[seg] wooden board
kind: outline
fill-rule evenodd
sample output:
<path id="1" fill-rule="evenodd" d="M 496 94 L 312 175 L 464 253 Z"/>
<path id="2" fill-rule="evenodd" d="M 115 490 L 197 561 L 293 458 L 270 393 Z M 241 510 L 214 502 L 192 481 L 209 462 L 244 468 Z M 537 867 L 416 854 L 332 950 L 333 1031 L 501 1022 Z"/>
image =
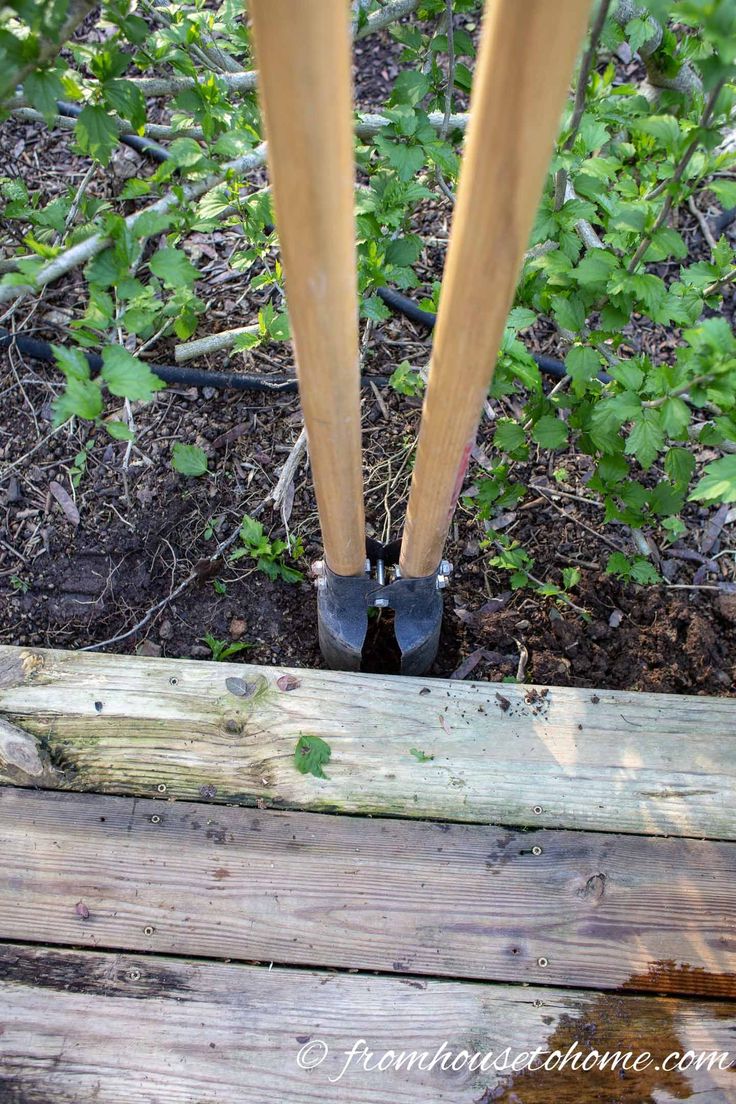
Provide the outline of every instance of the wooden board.
<path id="1" fill-rule="evenodd" d="M 519 832 L 494 828 L 215 807 L 200 804 L 50 793 L 7 788 L 0 792 L 0 853 L 5 876 L 0 883 L 0 938 L 104 948 L 191 954 L 205 957 L 363 969 L 412 974 L 736 997 L 736 844 L 559 831 Z"/>
<path id="2" fill-rule="evenodd" d="M 247 1104 L 480 1104 L 659 1104 L 696 1099 L 699 1104 L 728 1104 L 736 1099 L 736 1073 L 717 1069 L 663 1070 L 662 1063 L 672 1053 L 712 1051 L 735 1059 L 736 1005 L 575 991 L 418 980 L 193 962 L 179 959 L 40 949 L 16 945 L 0 947 L 0 1098 L 7 1104 Z M 539 1047 L 538 1064 L 554 1053 L 587 1056 L 591 1049 L 640 1057 L 640 1070 L 512 1070 L 502 1068 Z M 347 1056 L 361 1039 L 373 1054 L 366 1068 Z M 466 1064 L 454 1071 L 429 1064 L 438 1051 Z M 387 1052 L 408 1055 L 404 1067 L 374 1068 Z M 469 1071 L 462 1051 L 490 1057 L 485 1070 Z M 298 1054 L 311 1045 L 304 1058 L 327 1056 L 313 1069 L 299 1069 Z M 418 1058 L 408 1067 L 411 1051 Z"/>
<path id="3" fill-rule="evenodd" d="M 516 825 L 575 828 L 736 840 L 736 700 L 460 682 L 306 670 L 291 671 L 298 687 L 282 691 L 284 668 L 0 647 L 0 716 L 17 728 L 14 736 L 0 737 L 0 779 L 18 784 L 144 795 L 156 794 L 250 804 L 260 801 L 280 807 Z M 293 761 L 295 745 L 301 733 L 321 735 L 333 750 L 326 781 L 296 772 Z M 240 677 L 249 696 L 233 695 L 226 682 Z M 412 747 L 435 758 L 421 763 L 411 752 Z"/>

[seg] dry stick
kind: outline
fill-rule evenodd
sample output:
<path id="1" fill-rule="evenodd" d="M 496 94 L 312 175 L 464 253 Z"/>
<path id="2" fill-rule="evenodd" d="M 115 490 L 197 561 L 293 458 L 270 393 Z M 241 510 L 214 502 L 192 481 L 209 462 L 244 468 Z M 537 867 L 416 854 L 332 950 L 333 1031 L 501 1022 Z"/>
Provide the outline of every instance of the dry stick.
<path id="1" fill-rule="evenodd" d="M 354 166 L 349 6 L 342 0 L 294 4 L 292 0 L 248 0 L 258 66 L 261 104 L 268 142 L 268 159 L 276 222 L 278 226 L 301 399 L 326 562 L 340 576 L 362 575 L 365 561 L 365 524 L 362 482 L 356 246 L 354 232 Z"/>
<path id="2" fill-rule="evenodd" d="M 232 348 L 239 337 L 247 334 L 258 335 L 261 331 L 258 324 L 236 328 L 231 330 L 209 335 L 174 347 L 175 363 L 184 363 L 195 358 L 225 349 Z"/>
<path id="3" fill-rule="evenodd" d="M 688 207 L 690 211 L 695 217 L 701 229 L 702 234 L 712 253 L 717 248 L 717 243 L 714 237 L 707 219 L 697 206 L 693 195 L 688 197 Z"/>
<path id="4" fill-rule="evenodd" d="M 453 0 L 446 0 L 446 30 L 448 42 L 448 68 L 445 95 L 445 104 L 442 122 L 439 131 L 439 136 L 443 142 L 446 138 L 449 130 L 452 104 L 452 96 L 454 85 L 455 63 L 453 14 Z M 455 194 L 447 183 L 438 163 L 435 167 L 435 177 L 438 185 L 443 193 L 454 206 L 456 200 Z"/>
<path id="5" fill-rule="evenodd" d="M 13 106 L 19 101 L 13 101 L 11 108 L 13 115 L 26 121 L 50 123 L 53 128 L 73 131 L 79 122 L 76 117 L 53 115 L 50 119 L 35 109 L 23 105 Z M 176 127 L 165 124 L 147 124 L 143 128 L 145 137 L 157 140 L 174 139 L 180 137 L 191 137 L 203 141 L 205 137 L 202 127 Z M 367 113 L 356 116 L 355 134 L 362 139 L 371 138 L 392 122 L 379 113 Z M 130 122 L 113 115 L 108 116 L 120 136 L 140 134 Z M 466 130 L 468 116 L 464 112 L 449 115 L 448 129 Z M 443 112 L 433 112 L 428 115 L 428 122 L 438 130 L 442 128 L 445 117 Z"/>
<path id="6" fill-rule="evenodd" d="M 562 149 L 567 150 L 572 149 L 585 110 L 588 79 L 595 59 L 600 38 L 610 6 L 611 0 L 601 0 L 596 17 L 591 28 L 587 47 L 582 58 L 575 95 L 574 105 L 570 123 L 570 133 Z"/>
<path id="7" fill-rule="evenodd" d="M 262 166 L 265 161 L 265 143 L 254 150 L 224 165 L 218 173 L 211 174 L 200 180 L 168 192 L 160 199 L 126 218 L 124 223 L 128 229 L 134 230 L 137 221 L 144 214 L 168 212 L 181 204 L 189 203 L 222 182 L 228 173 L 244 174 Z M 42 267 L 34 279 L 34 285 L 0 287 L 0 303 L 23 298 L 36 292 L 71 271 L 87 262 L 111 244 L 112 239 L 106 235 L 97 233 L 69 248 Z"/>
<path id="8" fill-rule="evenodd" d="M 575 59 L 585 27 L 589 0 L 567 0 L 562 6 L 543 0 L 527 0 L 522 4 L 489 0 L 475 79 L 471 117 L 446 265 L 400 561 L 403 576 L 426 577 L 436 570 L 465 473 L 546 172 Z"/>

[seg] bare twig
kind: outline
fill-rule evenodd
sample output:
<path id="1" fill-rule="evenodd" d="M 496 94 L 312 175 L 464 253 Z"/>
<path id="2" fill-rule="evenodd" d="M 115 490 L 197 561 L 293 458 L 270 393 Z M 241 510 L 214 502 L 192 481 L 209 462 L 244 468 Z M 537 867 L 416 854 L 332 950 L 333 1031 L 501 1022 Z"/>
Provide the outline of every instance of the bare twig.
<path id="1" fill-rule="evenodd" d="M 694 197 L 691 195 L 688 199 L 688 208 L 697 220 L 704 238 L 712 253 L 716 248 L 717 244 L 707 219 L 696 205 Z"/>
<path id="2" fill-rule="evenodd" d="M 612 0 L 601 0 L 594 22 L 591 28 L 588 44 L 582 58 L 575 95 L 574 105 L 570 123 L 570 133 L 563 147 L 564 150 L 570 150 L 574 143 L 585 109 L 587 84 L 595 59 L 598 45 L 608 12 Z"/>

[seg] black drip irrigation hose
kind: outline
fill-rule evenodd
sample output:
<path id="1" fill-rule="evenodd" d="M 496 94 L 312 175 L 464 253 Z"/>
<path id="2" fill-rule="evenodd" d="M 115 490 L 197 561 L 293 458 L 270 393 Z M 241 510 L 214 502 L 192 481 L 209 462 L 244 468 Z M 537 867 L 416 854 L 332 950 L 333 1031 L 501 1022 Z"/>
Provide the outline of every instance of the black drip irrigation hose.
<path id="1" fill-rule="evenodd" d="M 711 230 L 714 238 L 718 239 L 722 233 L 736 218 L 736 205 L 732 208 L 722 211 L 721 214 L 714 218 L 711 223 Z"/>
<path id="2" fill-rule="evenodd" d="M 211 387 L 216 389 L 276 393 L 297 393 L 297 380 L 293 378 L 275 377 L 271 378 L 234 372 L 192 368 L 178 365 L 161 365 L 143 361 L 152 373 L 165 382 L 197 387 Z M 52 347 L 49 343 L 19 334 L 13 334 L 0 326 L 0 349 L 15 347 L 20 353 L 42 362 L 56 363 Z M 99 374 L 103 365 L 102 357 L 95 352 L 83 351 L 93 377 Z M 373 375 L 361 378 L 361 386 L 369 386 L 371 382 L 380 386 L 389 383 L 386 375 Z"/>
<path id="3" fill-rule="evenodd" d="M 118 141 L 133 149 L 138 153 L 143 154 L 160 163 L 170 160 L 170 154 L 168 150 L 154 141 L 145 137 L 129 134 L 125 134 L 118 137 Z M 64 101 L 57 101 L 57 109 L 60 115 L 71 118 L 78 118 L 83 109 L 78 105 Z"/>
<path id="4" fill-rule="evenodd" d="M 423 310 L 411 299 L 389 288 L 383 287 L 377 289 L 377 294 L 388 307 L 403 315 L 416 324 L 432 330 L 435 326 L 437 315 L 433 312 Z M 541 371 L 558 380 L 563 378 L 567 373 L 564 363 L 556 359 L 538 354 L 530 354 Z M 599 372 L 598 379 L 603 383 L 609 383 L 611 378 L 606 372 Z"/>

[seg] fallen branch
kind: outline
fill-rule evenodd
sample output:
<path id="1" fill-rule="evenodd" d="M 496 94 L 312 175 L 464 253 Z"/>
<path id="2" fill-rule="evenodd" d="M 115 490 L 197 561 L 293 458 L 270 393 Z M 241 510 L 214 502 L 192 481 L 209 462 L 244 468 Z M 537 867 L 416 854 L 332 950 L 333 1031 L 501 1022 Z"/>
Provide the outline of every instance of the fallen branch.
<path id="1" fill-rule="evenodd" d="M 214 334 L 182 344 L 176 346 L 174 352 L 176 363 L 184 363 L 192 359 L 232 347 L 240 336 L 247 334 L 252 334 L 256 335 L 260 333 L 260 327 L 256 324 Z"/>
<path id="2" fill-rule="evenodd" d="M 128 229 L 134 231 L 137 221 L 145 214 L 157 213 L 162 214 L 178 206 L 191 202 L 224 181 L 228 173 L 245 174 L 263 166 L 265 162 L 265 142 L 253 151 L 225 164 L 218 173 L 212 174 L 200 180 L 168 192 L 162 198 L 127 217 L 124 222 Z M 76 268 L 86 263 L 112 243 L 108 235 L 97 233 L 66 250 L 43 266 L 35 276 L 33 285 L 0 286 L 0 303 L 21 299 L 36 292 Z"/>

